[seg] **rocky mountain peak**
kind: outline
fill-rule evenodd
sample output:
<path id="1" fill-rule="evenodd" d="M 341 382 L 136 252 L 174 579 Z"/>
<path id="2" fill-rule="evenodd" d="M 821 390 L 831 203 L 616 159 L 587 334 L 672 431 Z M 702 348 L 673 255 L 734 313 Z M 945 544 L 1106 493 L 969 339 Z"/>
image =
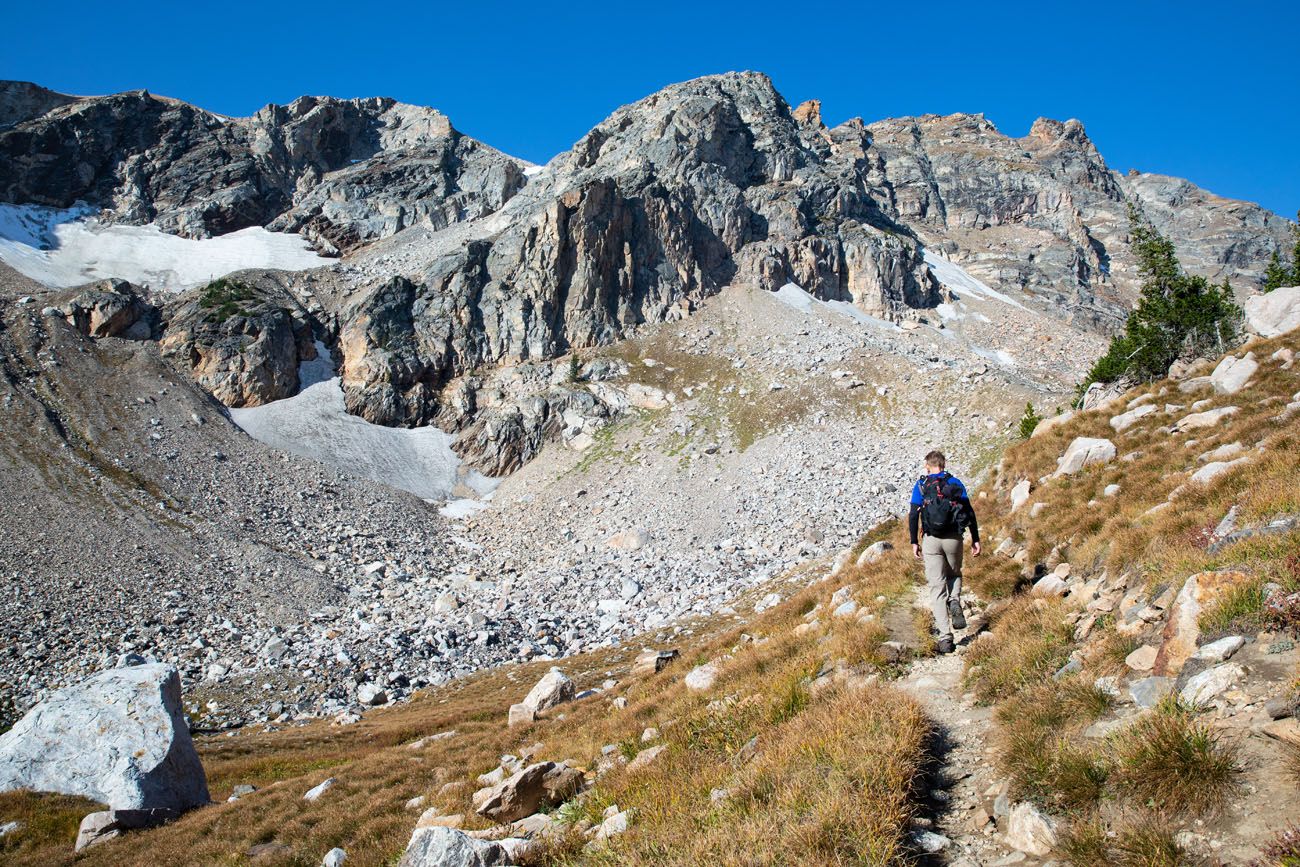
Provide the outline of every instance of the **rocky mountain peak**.
<path id="1" fill-rule="evenodd" d="M 30 82 L 22 81 L 0 80 L 0 129 L 10 126 L 22 121 L 45 114 L 57 107 L 73 102 L 77 98 L 60 94 Z"/>

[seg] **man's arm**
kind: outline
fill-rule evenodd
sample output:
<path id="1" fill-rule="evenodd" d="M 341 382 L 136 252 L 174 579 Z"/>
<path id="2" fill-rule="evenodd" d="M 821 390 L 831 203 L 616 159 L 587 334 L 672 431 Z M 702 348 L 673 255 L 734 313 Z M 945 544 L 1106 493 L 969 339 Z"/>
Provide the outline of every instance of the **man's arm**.
<path id="1" fill-rule="evenodd" d="M 908 519 L 908 526 L 910 541 L 912 545 L 918 544 L 918 531 L 920 508 L 917 504 L 911 504 L 909 508 Z"/>

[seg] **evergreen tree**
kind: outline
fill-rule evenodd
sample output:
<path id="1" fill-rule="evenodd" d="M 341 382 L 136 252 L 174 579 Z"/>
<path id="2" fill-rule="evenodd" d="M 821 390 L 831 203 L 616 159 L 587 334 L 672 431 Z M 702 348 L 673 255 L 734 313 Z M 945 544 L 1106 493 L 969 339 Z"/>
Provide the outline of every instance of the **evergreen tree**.
<path id="1" fill-rule="evenodd" d="M 1138 306 L 1128 317 L 1123 333 L 1113 338 L 1106 354 L 1095 363 L 1083 386 L 1095 382 L 1111 382 L 1125 377 L 1146 381 L 1162 376 L 1178 357 L 1221 353 L 1238 338 L 1242 313 L 1226 280 L 1220 286 L 1213 286 L 1205 278 L 1184 274 L 1176 257 L 1174 246 L 1130 206 L 1130 244 L 1137 260 L 1143 284 Z"/>
<path id="2" fill-rule="evenodd" d="M 1290 266 L 1284 264 L 1278 251 L 1274 251 L 1266 270 L 1264 291 L 1269 292 L 1284 286 L 1293 286 L 1300 285 L 1300 212 L 1297 212 L 1297 222 L 1290 227 L 1293 237 L 1293 246 Z"/>
<path id="3" fill-rule="evenodd" d="M 1019 423 L 1019 434 L 1022 439 L 1028 439 L 1041 421 L 1043 420 L 1036 412 L 1031 402 L 1027 403 L 1025 412 Z"/>

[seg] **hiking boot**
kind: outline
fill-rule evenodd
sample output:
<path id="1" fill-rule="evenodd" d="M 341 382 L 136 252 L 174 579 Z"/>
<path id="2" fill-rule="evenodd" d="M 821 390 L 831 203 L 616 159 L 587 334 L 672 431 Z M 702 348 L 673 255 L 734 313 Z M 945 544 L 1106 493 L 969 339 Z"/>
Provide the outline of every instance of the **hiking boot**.
<path id="1" fill-rule="evenodd" d="M 936 652 L 939 654 L 950 654 L 954 652 L 955 648 L 953 640 L 950 638 L 945 638 L 938 641 L 936 645 Z"/>
<path id="2" fill-rule="evenodd" d="M 957 629 L 965 629 L 967 626 L 967 622 L 964 616 L 960 602 L 956 597 L 949 600 L 948 607 L 952 626 Z"/>

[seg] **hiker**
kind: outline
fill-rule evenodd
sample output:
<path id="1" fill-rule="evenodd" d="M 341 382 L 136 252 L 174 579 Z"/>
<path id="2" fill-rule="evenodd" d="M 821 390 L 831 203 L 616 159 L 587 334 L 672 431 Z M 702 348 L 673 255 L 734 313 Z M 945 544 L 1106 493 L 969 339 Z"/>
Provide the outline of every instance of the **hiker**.
<path id="1" fill-rule="evenodd" d="M 971 530 L 972 556 L 979 556 L 981 548 L 976 517 L 963 482 L 945 471 L 946 459 L 942 452 L 934 449 L 925 458 L 926 474 L 917 481 L 911 496 L 908 524 L 913 555 L 923 561 L 935 627 L 938 633 L 937 652 L 945 654 L 954 652 L 953 628 L 965 629 L 966 622 L 960 603 L 963 535 L 966 529 Z M 925 534 L 918 545 L 918 519 Z"/>

